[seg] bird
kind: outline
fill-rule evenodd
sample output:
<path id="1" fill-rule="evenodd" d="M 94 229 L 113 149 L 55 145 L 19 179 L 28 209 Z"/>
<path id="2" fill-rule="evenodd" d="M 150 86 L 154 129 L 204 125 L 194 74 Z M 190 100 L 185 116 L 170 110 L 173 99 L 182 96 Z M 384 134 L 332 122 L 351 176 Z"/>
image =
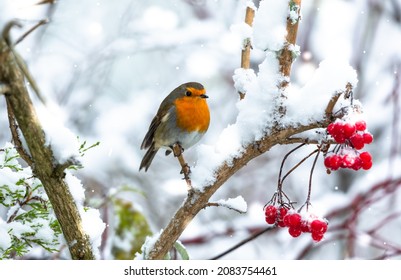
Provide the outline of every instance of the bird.
<path id="1" fill-rule="evenodd" d="M 144 168 L 146 173 L 156 154 L 160 148 L 167 148 L 166 155 L 170 154 L 175 144 L 179 145 L 183 151 L 196 144 L 208 130 L 210 122 L 210 114 L 208 105 L 206 101 L 208 96 L 204 87 L 201 83 L 195 82 L 188 82 L 178 86 L 162 101 L 158 110 L 150 125 L 141 145 L 141 149 L 147 149 L 139 167 L 139 171 Z"/>

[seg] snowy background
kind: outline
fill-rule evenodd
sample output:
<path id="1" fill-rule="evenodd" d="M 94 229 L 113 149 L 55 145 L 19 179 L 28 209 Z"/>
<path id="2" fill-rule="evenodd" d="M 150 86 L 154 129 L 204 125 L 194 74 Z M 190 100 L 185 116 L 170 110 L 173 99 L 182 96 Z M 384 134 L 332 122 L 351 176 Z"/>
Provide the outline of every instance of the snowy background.
<path id="1" fill-rule="evenodd" d="M 167 223 L 186 196 L 186 185 L 179 174 L 180 168 L 177 160 L 160 152 L 156 157 L 147 173 L 137 171 L 144 152 L 139 149 L 150 122 L 164 97 L 179 84 L 189 81 L 199 81 L 206 87 L 211 114 L 211 126 L 200 144 L 213 145 L 219 138 L 221 131 L 236 120 L 238 95 L 234 87 L 233 74 L 240 65 L 241 37 L 243 30 L 237 27 L 244 20 L 246 1 L 234 0 L 160 0 L 146 1 L 132 0 L 108 1 L 104 0 L 60 1 L 50 7 L 46 5 L 34 6 L 37 1 L 23 0 L 0 0 L 0 27 L 10 19 L 19 18 L 25 26 L 22 30 L 13 30 L 12 37 L 16 38 L 42 18 L 50 18 L 50 23 L 41 27 L 17 46 L 47 101 L 46 107 L 33 97 L 43 121 L 55 120 L 89 143 L 100 141 L 100 145 L 87 152 L 83 159 L 84 168 L 78 175 L 86 189 L 86 196 L 99 199 L 110 193 L 115 193 L 124 185 L 139 191 L 122 193 L 123 197 L 146 216 L 153 232 L 159 232 Z M 310 79 L 322 60 L 333 58 L 347 61 L 357 72 L 359 83 L 353 95 L 363 103 L 368 130 L 375 136 L 375 142 L 367 149 L 374 157 L 374 165 L 370 171 L 340 171 L 327 176 L 321 158 L 314 173 L 312 201 L 314 211 L 324 216 L 341 207 L 348 206 L 342 213 L 333 215 L 325 241 L 317 244 L 304 235 L 294 240 L 285 230 L 273 230 L 227 255 L 226 259 L 336 259 L 355 258 L 368 259 L 401 256 L 401 223 L 398 188 L 387 195 L 375 193 L 371 203 L 363 204 L 361 212 L 353 201 L 356 196 L 389 179 L 400 179 L 400 126 L 399 122 L 401 65 L 401 0 L 311 0 L 302 2 L 302 17 L 297 42 L 302 53 L 294 64 L 291 83 L 295 87 L 301 87 Z M 193 259 L 208 259 L 226 250 L 258 230 L 265 228 L 263 205 L 269 201 L 275 189 L 281 160 L 291 147 L 279 146 L 253 161 L 234 176 L 212 197 L 214 201 L 242 196 L 247 204 L 247 214 L 242 214 L 220 207 L 204 209 L 190 224 L 180 239 Z M 307 193 L 310 165 L 306 164 L 287 179 L 285 189 L 295 201 L 303 202 Z M 10 140 L 10 136 L 5 109 L 0 110 L 0 144 Z M 113 240 L 113 233 L 110 229 L 102 247 L 102 258 L 114 258 L 109 249 L 113 242 L 125 242 Z M 252 66 L 255 70 L 265 57 L 262 51 L 255 49 L 251 54 Z M 196 164 L 198 154 L 195 147 L 185 152 L 186 161 Z M 310 147 L 297 153 L 288 162 L 294 164 L 314 148 Z M 108 209 L 103 221 L 110 225 L 116 222 Z M 341 228 L 341 224 L 351 213 L 357 213 L 357 217 Z M 0 108 L 5 108 L 5 100 L 0 98 Z M 328 80 L 338 78 L 335 73 Z"/>

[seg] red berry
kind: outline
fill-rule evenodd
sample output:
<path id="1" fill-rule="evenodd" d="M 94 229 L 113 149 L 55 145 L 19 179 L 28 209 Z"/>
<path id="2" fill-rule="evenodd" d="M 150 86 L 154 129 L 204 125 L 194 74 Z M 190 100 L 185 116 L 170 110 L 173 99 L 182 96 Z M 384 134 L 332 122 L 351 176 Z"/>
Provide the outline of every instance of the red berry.
<path id="1" fill-rule="evenodd" d="M 353 166 L 355 162 L 355 158 L 354 156 L 350 154 L 345 154 L 347 155 L 342 156 L 341 161 L 341 167 L 346 168 L 352 168 L 352 166 Z"/>
<path id="2" fill-rule="evenodd" d="M 362 166 L 362 159 L 361 161 L 360 157 L 356 157 L 354 158 L 354 162 L 351 167 L 351 168 L 356 171 L 360 169 Z"/>
<path id="3" fill-rule="evenodd" d="M 279 215 L 281 219 L 284 218 L 284 217 L 287 213 L 288 212 L 288 208 L 284 207 L 285 206 L 280 206 L 279 209 Z"/>
<path id="4" fill-rule="evenodd" d="M 335 134 L 335 125 L 334 123 L 330 123 L 327 128 L 327 132 L 331 135 Z"/>
<path id="5" fill-rule="evenodd" d="M 364 144 L 371 144 L 373 141 L 373 135 L 367 132 L 366 132 L 362 135 Z"/>
<path id="6" fill-rule="evenodd" d="M 362 134 L 356 133 L 350 137 L 350 141 L 352 145 L 355 149 L 359 150 L 363 148 L 365 143 Z"/>
<path id="7" fill-rule="evenodd" d="M 308 221 L 304 220 L 302 220 L 300 228 L 302 232 L 311 232 Z"/>
<path id="8" fill-rule="evenodd" d="M 267 205 L 269 206 L 265 207 L 265 219 L 266 223 L 271 224 L 275 224 L 276 222 L 277 214 L 277 210 L 276 206 L 272 205 Z"/>
<path id="9" fill-rule="evenodd" d="M 321 234 L 316 232 L 312 232 L 311 235 L 313 240 L 317 242 L 321 241 L 323 238 L 324 234 Z"/>
<path id="10" fill-rule="evenodd" d="M 343 126 L 343 133 L 345 138 L 349 138 L 354 134 L 356 130 L 355 125 L 354 125 L 350 123 L 345 123 Z"/>
<path id="11" fill-rule="evenodd" d="M 370 153 L 368 152 L 362 152 L 359 156 L 359 157 L 361 160 L 361 165 L 362 169 L 367 170 L 371 168 L 373 163 L 372 162 L 372 157 Z"/>
<path id="12" fill-rule="evenodd" d="M 290 225 L 289 226 L 289 221 L 291 214 L 287 214 L 287 216 L 286 214 L 282 220 L 283 220 L 283 223 L 285 227 L 289 227 Z"/>
<path id="13" fill-rule="evenodd" d="M 372 161 L 367 161 L 369 162 L 362 162 L 362 169 L 367 170 L 369 170 L 372 166 L 373 165 Z"/>
<path id="14" fill-rule="evenodd" d="M 323 234 L 322 235 L 327 231 L 327 224 L 326 222 L 322 220 L 317 219 L 312 221 L 310 226 L 312 234 L 313 233 Z"/>
<path id="15" fill-rule="evenodd" d="M 285 226 L 290 227 L 300 227 L 301 223 L 301 215 L 297 213 L 291 213 L 293 214 L 288 214 L 284 217 L 283 221 L 284 221 Z"/>
<path id="16" fill-rule="evenodd" d="M 288 231 L 291 236 L 295 238 L 296 237 L 300 236 L 302 232 L 300 227 L 289 227 Z"/>
<path id="17" fill-rule="evenodd" d="M 347 139 L 343 133 L 341 133 L 333 135 L 333 137 L 336 143 L 337 142 L 338 144 L 342 144 L 345 143 L 346 139 Z"/>
<path id="18" fill-rule="evenodd" d="M 324 159 L 324 164 L 326 168 L 331 169 L 331 157 L 333 156 L 326 156 Z"/>
<path id="19" fill-rule="evenodd" d="M 267 217 L 266 215 L 265 220 L 267 224 L 272 224 L 270 225 L 275 224 L 276 220 L 276 217 L 268 216 Z"/>
<path id="20" fill-rule="evenodd" d="M 357 121 L 355 124 L 355 127 L 357 131 L 362 131 L 366 130 L 366 122 L 362 120 L 359 120 L 361 121 Z"/>
<path id="21" fill-rule="evenodd" d="M 333 170 L 336 170 L 340 168 L 341 164 L 341 157 L 335 154 L 331 154 L 333 155 L 326 156 L 324 160 L 324 165 L 325 163 L 326 168 Z"/>
<path id="22" fill-rule="evenodd" d="M 286 215 L 288 211 L 289 210 L 285 207 L 282 206 L 278 208 L 279 212 L 277 216 L 277 225 L 280 227 L 285 227 L 284 221 L 283 220 Z"/>
<path id="23" fill-rule="evenodd" d="M 364 162 L 368 162 L 372 161 L 372 157 L 370 153 L 365 151 L 365 152 L 360 153 L 359 157 L 362 161 L 362 163 Z"/>
<path id="24" fill-rule="evenodd" d="M 346 138 L 344 135 L 344 132 L 343 123 L 338 121 L 334 123 L 332 123 L 330 124 L 327 129 L 328 133 L 332 136 L 337 143 L 344 143 Z"/>
<path id="25" fill-rule="evenodd" d="M 277 212 L 277 208 L 276 207 L 272 205 L 268 205 L 265 209 L 265 216 L 268 217 L 276 217 Z"/>

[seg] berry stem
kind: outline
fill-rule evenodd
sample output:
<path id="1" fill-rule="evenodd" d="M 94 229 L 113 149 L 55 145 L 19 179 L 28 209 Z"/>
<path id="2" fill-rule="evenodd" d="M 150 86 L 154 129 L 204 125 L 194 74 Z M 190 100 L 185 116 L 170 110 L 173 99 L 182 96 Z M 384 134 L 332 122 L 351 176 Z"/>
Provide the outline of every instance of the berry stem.
<path id="1" fill-rule="evenodd" d="M 278 179 L 278 188 L 281 192 L 281 186 L 284 179 L 281 179 L 282 175 L 283 169 L 284 164 L 289 155 L 294 152 L 298 149 L 305 145 L 305 143 L 302 143 L 293 149 L 288 152 L 284 157 L 281 163 Z"/>
<path id="2" fill-rule="evenodd" d="M 283 192 L 282 187 L 282 186 L 284 179 L 297 167 L 292 168 L 282 179 L 282 174 L 284 165 L 287 158 L 294 152 L 305 145 L 307 143 L 303 143 L 299 145 L 291 150 L 284 156 L 280 166 L 279 174 L 278 178 L 277 189 L 278 200 L 280 204 L 284 204 L 283 199 L 283 195 L 287 198 L 290 203 L 289 203 L 291 206 L 291 202 L 287 195 Z M 296 165 L 299 166 L 299 165 L 300 164 Z"/>
<path id="3" fill-rule="evenodd" d="M 315 150 L 305 157 L 292 168 L 284 175 L 281 181 L 281 185 L 287 177 L 297 168 L 305 161 L 314 154 L 319 151 L 321 150 L 319 149 L 317 149 Z"/>
<path id="4" fill-rule="evenodd" d="M 319 148 L 309 155 L 310 156 L 314 153 L 316 153 L 316 155 L 311 168 L 309 179 L 308 191 L 307 198 L 305 202 L 301 207 L 299 210 L 300 212 L 305 205 L 306 205 L 306 209 L 308 212 L 308 208 L 311 203 L 310 203 L 312 187 L 312 181 L 314 169 L 316 165 L 317 160 L 319 157 L 321 150 L 321 146 L 319 146 L 317 147 Z"/>

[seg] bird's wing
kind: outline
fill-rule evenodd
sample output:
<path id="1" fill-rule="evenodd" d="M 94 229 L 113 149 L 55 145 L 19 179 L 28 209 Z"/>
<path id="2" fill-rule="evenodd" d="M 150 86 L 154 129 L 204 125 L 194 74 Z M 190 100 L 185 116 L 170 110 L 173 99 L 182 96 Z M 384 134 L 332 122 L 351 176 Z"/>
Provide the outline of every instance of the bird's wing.
<path id="1" fill-rule="evenodd" d="M 148 131 L 145 136 L 141 145 L 141 149 L 145 149 L 151 146 L 154 136 L 156 130 L 160 124 L 161 123 L 161 119 L 157 114 L 153 119 L 149 127 Z"/>

